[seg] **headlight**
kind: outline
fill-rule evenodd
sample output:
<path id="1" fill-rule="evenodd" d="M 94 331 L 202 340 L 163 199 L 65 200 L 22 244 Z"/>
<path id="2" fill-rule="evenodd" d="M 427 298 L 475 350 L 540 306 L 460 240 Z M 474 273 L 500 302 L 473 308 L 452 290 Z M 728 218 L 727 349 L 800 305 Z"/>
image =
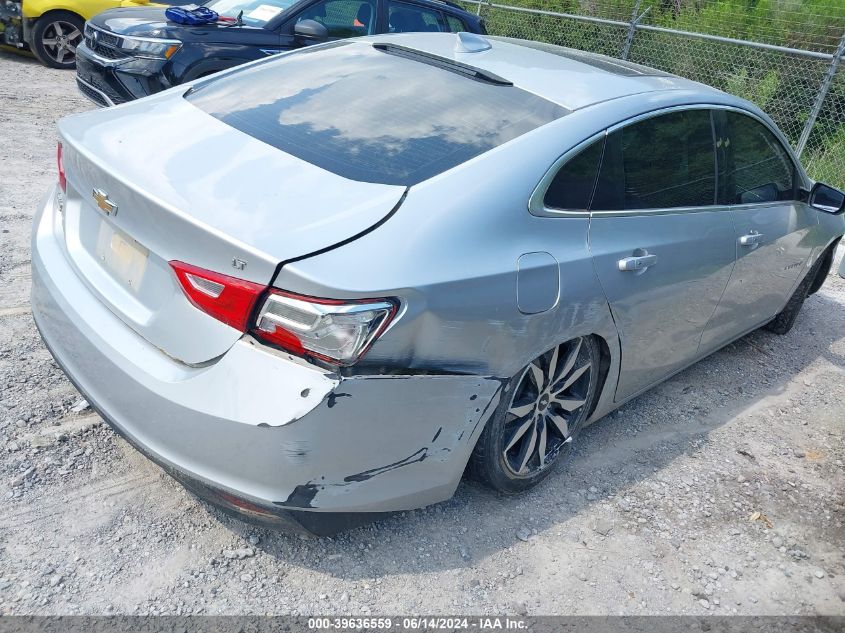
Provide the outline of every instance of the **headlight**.
<path id="1" fill-rule="evenodd" d="M 182 44 L 180 40 L 162 39 L 153 39 L 129 37 L 123 36 L 118 48 L 132 55 L 137 57 L 157 59 L 169 59 L 178 51 Z"/>

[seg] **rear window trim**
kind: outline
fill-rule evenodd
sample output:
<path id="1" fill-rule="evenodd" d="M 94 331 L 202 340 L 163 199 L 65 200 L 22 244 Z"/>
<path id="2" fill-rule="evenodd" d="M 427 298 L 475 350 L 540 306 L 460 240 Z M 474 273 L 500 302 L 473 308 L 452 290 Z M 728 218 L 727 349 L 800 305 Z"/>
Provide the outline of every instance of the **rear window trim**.
<path id="1" fill-rule="evenodd" d="M 546 172 L 530 196 L 528 204 L 529 214 L 540 217 L 589 217 L 590 209 L 560 209 L 546 206 L 545 201 L 546 193 L 559 172 L 568 163 L 595 142 L 606 139 L 609 131 L 605 129 L 585 139 L 578 143 L 558 158 Z"/>

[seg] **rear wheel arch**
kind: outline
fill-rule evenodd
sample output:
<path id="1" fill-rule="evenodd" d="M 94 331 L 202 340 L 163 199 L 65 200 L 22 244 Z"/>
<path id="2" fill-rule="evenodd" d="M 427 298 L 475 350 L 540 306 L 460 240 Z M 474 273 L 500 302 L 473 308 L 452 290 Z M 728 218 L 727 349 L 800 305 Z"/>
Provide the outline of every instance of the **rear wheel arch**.
<path id="1" fill-rule="evenodd" d="M 516 493 L 529 489 L 546 477 L 560 457 L 569 452 L 569 448 L 550 452 L 550 459 L 544 467 L 541 459 L 538 472 L 510 471 L 501 465 L 508 461 L 507 453 L 503 461 L 500 453 L 503 446 L 506 453 L 513 441 L 507 444 L 508 424 L 513 424 L 513 416 L 510 411 L 513 399 L 520 397 L 522 381 L 533 365 L 545 366 L 552 378 L 540 383 L 549 385 L 533 395 L 536 399 L 546 391 L 551 399 L 548 412 L 542 399 L 535 406 L 535 412 L 528 415 L 541 421 L 546 414 L 562 419 L 566 411 L 575 411 L 562 426 L 570 425 L 558 441 L 572 434 L 563 445 L 574 439 L 590 418 L 604 390 L 611 363 L 610 347 L 604 337 L 593 333 L 573 337 L 552 346 L 537 358 L 531 360 L 511 378 L 504 379 L 496 407 L 487 419 L 469 457 L 466 469 L 468 475 L 501 492 Z M 580 372 L 576 370 L 588 358 L 592 374 L 581 376 L 582 386 L 573 385 L 574 392 L 558 390 L 566 388 L 565 373 L 555 380 L 553 368 L 556 361 L 561 368 L 567 356 L 571 352 L 572 362 L 565 365 L 572 368 L 573 380 Z M 568 408 L 552 410 L 553 403 L 564 397 L 560 404 L 577 402 L 565 399 L 575 397 L 579 403 L 586 399 L 582 410 Z M 546 446 L 545 436 L 542 438 L 540 446 Z M 518 407 L 512 411 L 523 416 L 525 411 L 517 412 Z"/>
<path id="2" fill-rule="evenodd" d="M 607 385 L 607 379 L 608 379 L 613 358 L 610 343 L 605 336 L 594 331 L 578 333 L 570 331 L 567 336 L 556 343 L 550 345 L 542 353 L 546 353 L 552 349 L 575 339 L 583 337 L 589 337 L 595 340 L 599 348 L 600 356 L 598 391 L 599 396 Z M 522 357 L 522 361 L 517 371 L 520 371 L 536 358 L 534 357 Z M 505 375 L 497 374 L 498 378 L 506 380 L 513 379 L 513 375 Z M 593 403 L 591 414 L 595 409 L 595 403 Z"/>
<path id="3" fill-rule="evenodd" d="M 592 404 L 590 408 L 587 420 L 589 421 L 589 417 L 594 413 L 603 394 L 607 386 L 607 381 L 609 376 L 612 359 L 610 347 L 606 339 L 598 334 L 594 333 L 590 335 L 595 339 L 598 344 L 600 353 L 600 360 L 598 382 L 595 396 Z"/>
<path id="4" fill-rule="evenodd" d="M 834 243 L 817 259 L 798 285 L 782 310 L 773 319 L 763 326 L 767 330 L 779 335 L 785 335 L 791 330 L 806 299 L 822 285 L 832 262 L 833 251 L 830 247 L 835 247 Z"/>
<path id="5" fill-rule="evenodd" d="M 250 60 L 239 60 L 232 63 L 228 63 L 218 60 L 208 60 L 202 59 L 187 69 L 184 73 L 179 83 L 183 83 L 206 77 L 215 73 L 223 71 Z"/>
<path id="6" fill-rule="evenodd" d="M 187 72 L 183 81 L 186 82 L 206 77 L 224 69 L 223 67 L 218 69 L 200 69 L 196 71 Z"/>
<path id="7" fill-rule="evenodd" d="M 546 349 L 543 353 L 546 353 L 555 347 L 562 345 L 570 341 L 580 337 L 589 337 L 595 340 L 599 350 L 600 362 L 598 369 L 598 380 L 595 398 L 591 404 L 589 411 L 589 416 L 594 413 L 608 384 L 608 380 L 610 377 L 610 371 L 613 361 L 613 354 L 611 351 L 611 345 L 605 336 L 594 331 L 589 333 L 577 334 L 573 334 Z M 520 366 L 520 370 L 532 362 L 535 358 L 525 358 L 523 363 Z M 499 377 L 505 380 L 510 380 L 515 376 Z M 618 344 L 616 348 L 618 351 Z"/>

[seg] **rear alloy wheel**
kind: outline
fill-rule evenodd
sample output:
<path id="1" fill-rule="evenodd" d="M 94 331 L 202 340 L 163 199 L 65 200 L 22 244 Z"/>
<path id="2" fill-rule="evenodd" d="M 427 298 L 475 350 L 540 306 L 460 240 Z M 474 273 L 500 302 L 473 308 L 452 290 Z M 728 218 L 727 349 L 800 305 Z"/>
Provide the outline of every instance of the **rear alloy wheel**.
<path id="1" fill-rule="evenodd" d="M 597 342 L 591 337 L 581 337 L 558 346 L 536 359 L 511 380 L 499 406 L 482 433 L 473 455 L 471 469 L 477 477 L 498 491 L 509 493 L 517 493 L 532 487 L 548 475 L 552 466 L 570 451 L 573 439 L 590 412 L 597 389 L 600 356 Z"/>
<path id="2" fill-rule="evenodd" d="M 75 67 L 76 61 L 76 48 L 83 40 L 84 19 L 75 14 L 64 11 L 56 11 L 39 18 L 33 29 L 31 44 L 33 51 L 38 59 L 48 67 L 60 69 L 71 69 Z"/>

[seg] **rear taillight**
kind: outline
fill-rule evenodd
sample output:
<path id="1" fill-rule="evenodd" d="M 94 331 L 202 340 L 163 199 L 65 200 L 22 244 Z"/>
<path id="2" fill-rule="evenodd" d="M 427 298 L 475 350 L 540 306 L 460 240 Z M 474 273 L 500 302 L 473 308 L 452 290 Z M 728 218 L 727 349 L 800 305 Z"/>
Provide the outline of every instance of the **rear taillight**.
<path id="1" fill-rule="evenodd" d="M 312 356 L 333 364 L 350 365 L 358 361 L 385 330 L 396 312 L 396 303 L 383 299 L 373 299 L 353 301 L 343 301 L 306 297 L 271 289 L 257 317 L 257 327 L 253 332 L 257 337 L 296 354 Z"/>
<path id="2" fill-rule="evenodd" d="M 171 261 L 170 265 L 175 272 L 185 294 L 194 306 L 213 317 L 242 332 L 248 329 L 249 319 L 256 302 L 266 286 L 210 271 L 178 261 Z"/>
<path id="3" fill-rule="evenodd" d="M 60 141 L 57 145 L 57 157 L 58 179 L 58 183 L 62 191 L 66 193 L 66 179 L 63 162 L 63 149 Z"/>
<path id="4" fill-rule="evenodd" d="M 314 298 L 281 291 L 176 261 L 171 261 L 170 265 L 175 272 L 184 292 L 193 305 L 204 312 L 242 332 L 250 331 L 258 339 L 300 356 L 310 356 L 335 365 L 352 365 L 362 357 L 373 343 L 386 329 L 396 312 L 398 304 L 388 299 L 342 300 Z M 250 320 L 258 299 L 266 291 L 266 295 L 254 323 Z"/>

